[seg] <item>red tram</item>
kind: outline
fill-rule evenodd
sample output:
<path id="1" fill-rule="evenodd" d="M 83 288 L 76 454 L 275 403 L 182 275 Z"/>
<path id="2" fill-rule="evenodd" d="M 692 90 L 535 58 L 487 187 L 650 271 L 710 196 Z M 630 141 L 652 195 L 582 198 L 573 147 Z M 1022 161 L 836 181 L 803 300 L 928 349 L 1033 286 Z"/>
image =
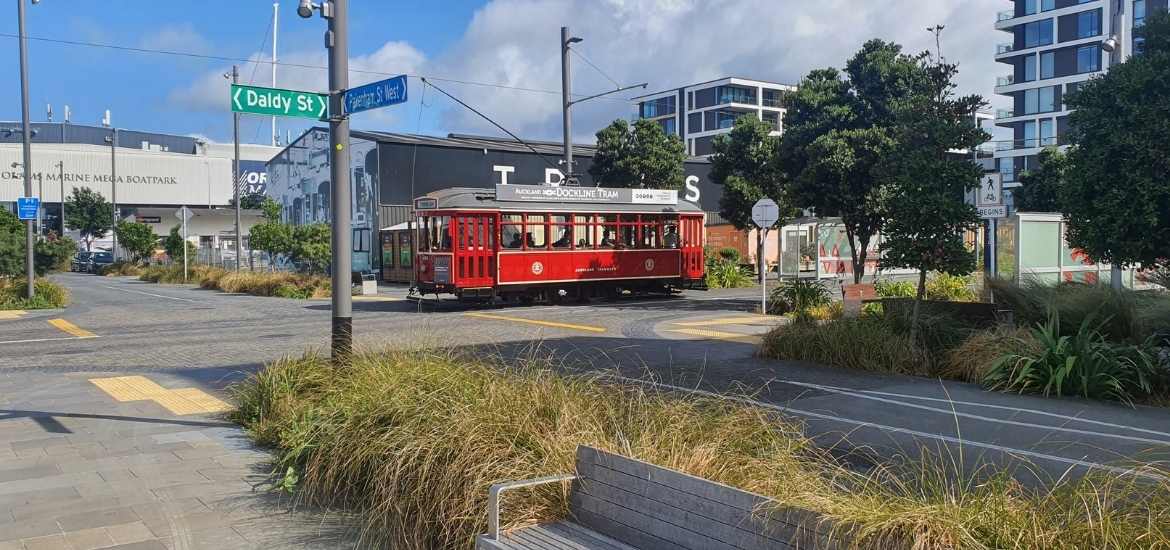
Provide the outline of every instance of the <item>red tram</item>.
<path id="1" fill-rule="evenodd" d="M 423 294 L 453 294 L 462 300 L 557 301 L 563 298 L 583 299 L 618 295 L 626 291 L 669 293 L 681 288 L 705 288 L 703 242 L 704 212 L 695 205 L 677 199 L 676 191 L 507 185 L 497 186 L 496 191 L 474 188 L 451 188 L 437 191 L 416 199 L 417 227 L 417 290 Z"/>

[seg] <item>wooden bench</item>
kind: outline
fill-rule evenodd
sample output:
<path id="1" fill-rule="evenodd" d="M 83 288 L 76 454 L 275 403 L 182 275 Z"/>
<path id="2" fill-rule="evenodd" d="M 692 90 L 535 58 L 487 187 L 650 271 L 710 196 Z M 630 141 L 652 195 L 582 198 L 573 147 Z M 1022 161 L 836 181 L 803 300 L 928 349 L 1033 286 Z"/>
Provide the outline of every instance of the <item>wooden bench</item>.
<path id="1" fill-rule="evenodd" d="M 489 492 L 489 532 L 478 537 L 476 548 L 483 550 L 552 550 L 556 549 L 649 550 L 679 549 L 694 550 L 742 550 L 808 548 L 843 548 L 848 545 L 827 535 L 829 525 L 812 512 L 778 506 L 771 499 L 707 480 L 582 445 L 576 455 L 576 475 L 565 475 L 493 485 Z M 500 495 L 507 491 L 570 480 L 570 517 L 562 521 L 501 532 L 499 525 Z"/>

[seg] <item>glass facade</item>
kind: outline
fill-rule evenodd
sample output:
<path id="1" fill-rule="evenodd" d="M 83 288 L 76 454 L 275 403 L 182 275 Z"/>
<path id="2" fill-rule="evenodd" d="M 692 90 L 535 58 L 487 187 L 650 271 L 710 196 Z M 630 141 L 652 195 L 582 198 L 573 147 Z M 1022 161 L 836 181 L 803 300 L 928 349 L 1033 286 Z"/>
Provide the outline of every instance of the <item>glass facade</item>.
<path id="1" fill-rule="evenodd" d="M 723 104 L 730 103 L 757 104 L 755 89 L 736 86 L 718 86 L 716 90 L 717 103 Z"/>
<path id="2" fill-rule="evenodd" d="M 1045 45 L 1049 45 L 1053 43 L 1053 19 L 1047 19 L 1026 24 L 1024 24 L 1024 36 L 1025 34 L 1024 47 L 1029 48 Z"/>
<path id="3" fill-rule="evenodd" d="M 672 95 L 667 97 L 660 98 L 640 103 L 640 118 L 653 118 L 661 116 L 670 115 L 676 113 L 676 97 Z"/>

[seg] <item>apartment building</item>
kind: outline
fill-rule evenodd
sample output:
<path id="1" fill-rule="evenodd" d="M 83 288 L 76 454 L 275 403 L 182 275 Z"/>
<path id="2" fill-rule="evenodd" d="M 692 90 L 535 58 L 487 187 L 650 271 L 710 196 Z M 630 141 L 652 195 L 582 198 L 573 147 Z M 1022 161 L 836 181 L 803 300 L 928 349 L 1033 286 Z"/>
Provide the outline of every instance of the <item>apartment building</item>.
<path id="1" fill-rule="evenodd" d="M 1008 40 L 997 45 L 995 59 L 1011 68 L 1006 74 L 998 77 L 994 93 L 1012 98 L 1012 107 L 996 112 L 996 124 L 1011 131 L 1012 139 L 997 142 L 995 155 L 1007 189 L 1018 186 L 1019 174 L 1036 167 L 1038 153 L 1046 146 L 1064 146 L 1070 111 L 1063 100 L 1084 82 L 1107 71 L 1109 67 L 1142 50 L 1141 40 L 1134 36 L 1134 28 L 1141 26 L 1147 13 L 1167 7 L 1167 0 L 1012 0 L 1012 9 L 998 13 L 995 28 L 1009 34 Z"/>
<path id="2" fill-rule="evenodd" d="M 750 114 L 771 124 L 776 134 L 782 133 L 786 96 L 797 89 L 793 85 L 731 77 L 727 77 L 636 97 L 638 118 L 654 120 L 669 134 L 677 135 L 683 139 L 689 156 L 704 157 L 713 154 L 713 137 L 729 132 L 738 117 Z"/>

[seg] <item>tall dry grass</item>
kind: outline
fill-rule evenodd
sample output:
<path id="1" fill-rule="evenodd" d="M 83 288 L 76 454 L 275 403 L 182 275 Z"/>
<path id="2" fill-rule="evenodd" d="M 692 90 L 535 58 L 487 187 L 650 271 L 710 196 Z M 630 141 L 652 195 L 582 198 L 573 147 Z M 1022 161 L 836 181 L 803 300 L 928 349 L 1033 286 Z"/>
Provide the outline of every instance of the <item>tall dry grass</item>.
<path id="1" fill-rule="evenodd" d="M 513 364 L 439 351 L 415 350 L 362 354 L 348 368 L 338 369 L 314 355 L 277 361 L 235 389 L 240 406 L 234 416 L 259 443 L 276 447 L 278 473 L 292 472 L 301 503 L 345 508 L 361 515 L 365 544 L 406 549 L 472 548 L 475 535 L 486 530 L 486 494 L 491 483 L 573 471 L 574 448 L 580 444 L 591 445 L 770 496 L 781 504 L 819 511 L 859 548 L 1014 548 L 1023 549 L 1170 548 L 1170 482 L 1102 474 L 1061 479 L 1045 490 L 1033 490 L 1016 483 L 1008 472 L 964 474 L 960 459 L 925 459 L 910 468 L 883 466 L 864 474 L 843 466 L 803 437 L 800 426 L 744 401 L 656 392 L 647 386 L 620 386 L 599 378 L 564 376 L 544 361 Z M 515 524 L 560 517 L 566 512 L 566 487 L 548 486 L 518 494 L 506 504 L 507 522 Z"/>

